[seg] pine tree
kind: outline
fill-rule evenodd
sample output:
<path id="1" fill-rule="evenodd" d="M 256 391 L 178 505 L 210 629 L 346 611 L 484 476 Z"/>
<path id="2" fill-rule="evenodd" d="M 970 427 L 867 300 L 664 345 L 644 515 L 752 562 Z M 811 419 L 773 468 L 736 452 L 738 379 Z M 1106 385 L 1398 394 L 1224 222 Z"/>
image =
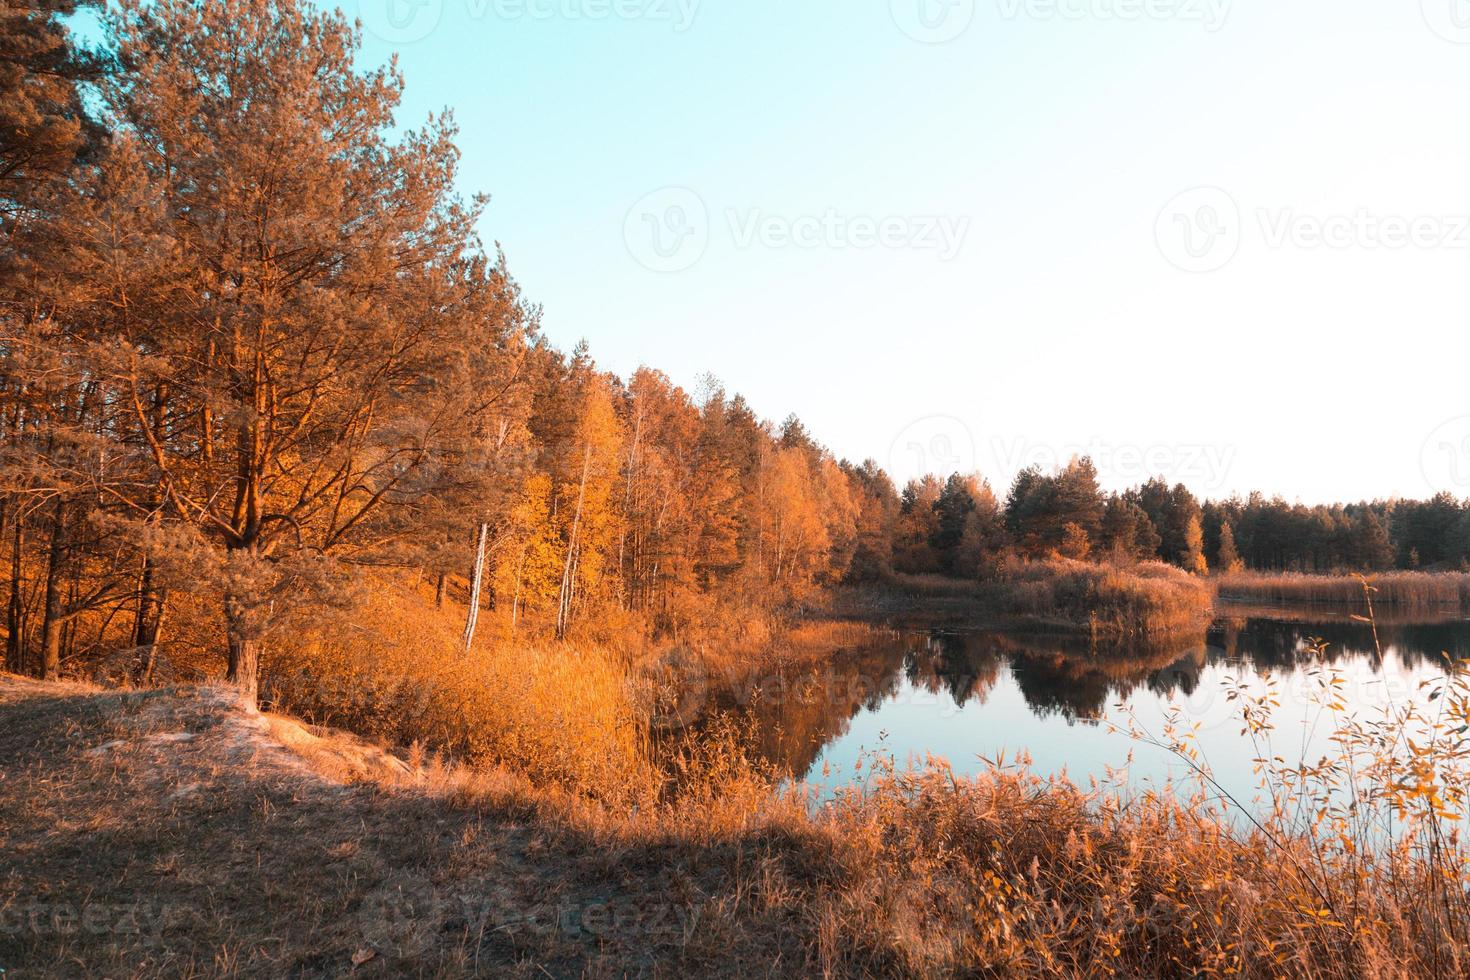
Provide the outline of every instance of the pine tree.
<path id="1" fill-rule="evenodd" d="M 88 370 L 114 387 L 102 401 L 126 410 L 130 459 L 152 471 L 127 501 L 138 517 L 161 508 L 170 521 L 192 529 L 201 550 L 194 570 L 216 582 L 223 595 L 231 679 L 253 697 L 261 643 L 274 609 L 320 581 L 332 555 L 360 561 L 407 532 L 396 504 L 441 489 L 433 474 L 438 459 L 458 452 L 486 409 L 481 367 L 506 355 L 507 336 L 522 326 L 504 317 L 505 284 L 478 250 L 474 233 L 479 204 L 464 206 L 453 197 L 456 155 L 446 120 L 390 141 L 402 81 L 393 71 L 358 72 L 358 37 L 338 14 L 317 14 L 294 0 L 192 4 L 122 0 L 107 23 L 128 77 L 103 81 L 101 93 L 115 136 L 86 219 L 105 234 L 79 237 L 74 265 L 90 303 L 68 322 L 92 362 Z M 128 258 L 126 283 L 112 274 L 117 257 Z M 122 216 L 135 223 L 125 234 L 112 233 Z M 129 197 L 149 203 L 139 210 L 121 206 Z M 151 401 L 162 391 L 167 397 L 156 417 Z"/>

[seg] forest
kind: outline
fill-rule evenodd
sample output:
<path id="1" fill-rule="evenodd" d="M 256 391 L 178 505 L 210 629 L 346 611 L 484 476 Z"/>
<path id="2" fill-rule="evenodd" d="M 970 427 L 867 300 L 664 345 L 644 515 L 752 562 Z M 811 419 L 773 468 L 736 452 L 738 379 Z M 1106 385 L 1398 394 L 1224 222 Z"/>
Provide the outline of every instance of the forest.
<path id="1" fill-rule="evenodd" d="M 1025 470 L 1001 498 L 979 475 L 930 476 L 898 489 L 875 463 L 837 460 L 794 416 L 775 426 L 709 376 L 690 393 L 650 366 L 624 380 L 599 369 L 584 344 L 565 354 L 540 331 L 539 310 L 477 231 L 484 201 L 456 195 L 455 124 L 447 114 L 400 132 L 394 114 L 405 82 L 392 67 L 360 71 L 356 36 L 340 17 L 297 6 L 122 2 L 107 16 L 105 44 L 75 47 L 64 23 L 77 4 L 53 1 L 6 13 L 0 150 L 0 512 L 8 669 L 50 677 L 124 655 L 146 676 L 182 616 L 211 619 L 232 680 L 253 689 L 262 647 L 297 608 L 358 602 L 364 577 L 404 575 L 468 606 L 467 645 L 483 608 L 499 630 L 560 639 L 591 633 L 677 638 L 764 611 L 799 607 L 821 587 L 885 580 L 897 572 L 993 579 L 1017 560 L 1057 557 L 1124 564 L 1159 559 L 1189 571 L 1459 569 L 1470 559 L 1470 505 L 1450 497 L 1312 507 L 1259 497 L 1206 502 L 1163 480 L 1105 495 L 1087 458 L 1052 474 Z"/>

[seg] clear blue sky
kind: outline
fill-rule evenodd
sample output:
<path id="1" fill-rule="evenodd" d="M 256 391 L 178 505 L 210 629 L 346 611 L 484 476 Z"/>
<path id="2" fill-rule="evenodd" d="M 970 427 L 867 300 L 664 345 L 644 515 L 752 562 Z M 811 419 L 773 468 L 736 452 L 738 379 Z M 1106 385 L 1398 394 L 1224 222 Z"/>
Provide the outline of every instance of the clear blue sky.
<path id="1" fill-rule="evenodd" d="M 795 411 L 839 456 L 876 458 L 904 479 L 922 468 L 978 468 L 1000 483 L 1019 465 L 1092 449 L 1110 486 L 1129 485 L 1154 468 L 1212 497 L 1255 488 L 1309 501 L 1470 490 L 1470 397 L 1465 288 L 1470 276 L 1470 5 L 1458 0 L 1051 0 L 346 0 L 342 9 L 365 20 L 369 62 L 397 53 L 409 84 L 402 123 L 451 106 L 460 122 L 464 189 L 492 194 L 482 234 L 500 244 L 558 346 L 588 338 L 599 364 L 623 374 L 646 362 L 691 389 L 709 371 L 774 419 Z"/>

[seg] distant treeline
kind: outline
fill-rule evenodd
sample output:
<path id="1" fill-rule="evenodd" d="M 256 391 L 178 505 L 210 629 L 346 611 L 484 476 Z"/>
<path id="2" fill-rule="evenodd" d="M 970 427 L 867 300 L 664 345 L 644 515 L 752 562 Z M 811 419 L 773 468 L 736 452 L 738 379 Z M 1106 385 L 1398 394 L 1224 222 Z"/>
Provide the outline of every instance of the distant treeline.
<path id="1" fill-rule="evenodd" d="M 1370 572 L 1391 569 L 1460 570 L 1470 565 L 1470 504 L 1444 492 L 1427 501 L 1403 500 L 1309 506 L 1253 493 L 1246 500 L 1202 501 L 1185 487 L 1157 478 L 1123 493 L 1104 494 L 1091 461 L 1081 457 L 1053 475 L 1032 468 L 1019 474 L 1003 502 L 979 477 L 956 475 L 944 481 L 932 476 L 909 483 L 900 494 L 892 560 L 895 571 L 970 576 L 998 568 L 1008 557 L 1044 558 L 1054 554 L 1076 559 L 1127 561 L 1158 559 L 1197 573 L 1220 571 Z"/>

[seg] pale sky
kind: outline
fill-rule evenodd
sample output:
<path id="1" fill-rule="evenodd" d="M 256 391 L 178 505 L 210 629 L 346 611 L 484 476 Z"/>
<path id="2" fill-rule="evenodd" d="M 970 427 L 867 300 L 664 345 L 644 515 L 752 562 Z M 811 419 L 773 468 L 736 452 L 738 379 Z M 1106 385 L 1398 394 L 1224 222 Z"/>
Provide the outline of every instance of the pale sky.
<path id="1" fill-rule="evenodd" d="M 1310 501 L 1470 491 L 1470 409 L 1466 293 L 1470 278 L 1470 2 L 1448 0 L 638 0 L 346 0 L 343 8 L 368 26 L 367 61 L 398 53 L 409 85 L 402 123 L 451 106 L 462 128 L 463 189 L 493 194 L 482 234 L 502 243 L 527 296 L 545 306 L 545 332 L 564 349 L 586 337 L 599 364 L 625 375 L 646 362 L 692 390 L 711 371 L 770 418 L 794 412 L 840 457 L 878 459 L 901 481 L 923 469 L 974 469 L 1004 485 L 1018 466 L 1092 451 L 1109 488 L 1133 484 L 1155 469 L 1209 497 L 1256 489 Z"/>

